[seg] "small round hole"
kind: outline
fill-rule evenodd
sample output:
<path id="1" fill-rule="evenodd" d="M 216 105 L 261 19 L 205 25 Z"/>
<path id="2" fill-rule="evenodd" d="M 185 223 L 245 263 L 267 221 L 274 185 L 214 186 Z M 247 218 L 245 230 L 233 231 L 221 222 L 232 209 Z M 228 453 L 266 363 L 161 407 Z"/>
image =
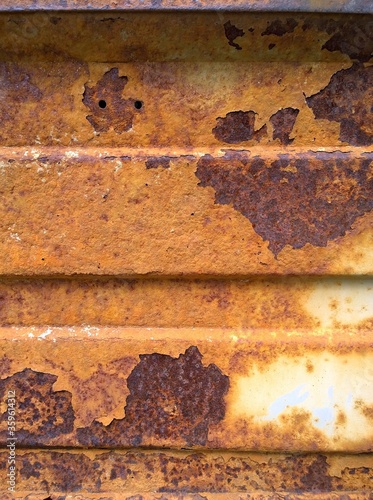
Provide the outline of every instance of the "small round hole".
<path id="1" fill-rule="evenodd" d="M 104 109 L 105 107 L 106 109 L 106 105 L 107 105 L 105 100 L 100 100 L 98 104 L 100 108 Z"/>
<path id="2" fill-rule="evenodd" d="M 140 101 L 138 100 L 134 102 L 134 107 L 137 109 L 141 109 L 143 105 L 144 104 Z"/>

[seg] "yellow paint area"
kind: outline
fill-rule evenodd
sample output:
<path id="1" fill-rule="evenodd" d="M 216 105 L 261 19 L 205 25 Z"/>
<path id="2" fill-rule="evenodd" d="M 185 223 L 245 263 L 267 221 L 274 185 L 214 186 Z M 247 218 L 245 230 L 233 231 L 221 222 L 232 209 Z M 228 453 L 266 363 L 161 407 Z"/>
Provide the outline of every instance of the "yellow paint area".
<path id="1" fill-rule="evenodd" d="M 309 314 L 315 318 L 320 324 L 320 326 L 326 328 L 341 325 L 356 325 L 363 321 L 373 318 L 373 278 L 368 279 L 354 279 L 350 280 L 344 279 L 338 280 L 334 279 L 318 282 L 308 299 L 305 303 L 305 307 Z"/>

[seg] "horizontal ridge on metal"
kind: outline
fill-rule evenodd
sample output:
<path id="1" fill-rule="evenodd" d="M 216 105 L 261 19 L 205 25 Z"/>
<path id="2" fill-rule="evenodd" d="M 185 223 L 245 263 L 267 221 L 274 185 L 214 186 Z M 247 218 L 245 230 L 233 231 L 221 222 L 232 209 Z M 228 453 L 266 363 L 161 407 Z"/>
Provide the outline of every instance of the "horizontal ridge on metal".
<path id="1" fill-rule="evenodd" d="M 273 12 L 314 12 L 337 13 L 373 13 L 373 4 L 366 0 L 302 0 L 237 0 L 233 2 L 225 0 L 122 0 L 109 2 L 105 0 L 27 0 L 18 1 L 4 0 L 0 6 L 0 11 L 26 11 L 49 10 L 100 10 L 107 11 L 130 10 L 208 10 L 231 11 L 251 11 L 258 12 L 262 11 Z"/>

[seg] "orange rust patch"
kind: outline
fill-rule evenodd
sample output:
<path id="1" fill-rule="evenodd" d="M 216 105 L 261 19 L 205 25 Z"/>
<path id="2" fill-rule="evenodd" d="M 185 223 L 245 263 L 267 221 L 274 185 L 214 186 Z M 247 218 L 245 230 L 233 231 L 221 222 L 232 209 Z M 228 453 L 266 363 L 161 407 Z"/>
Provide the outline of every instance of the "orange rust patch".
<path id="1" fill-rule="evenodd" d="M 306 368 L 308 373 L 313 373 L 314 369 L 314 366 L 311 361 L 308 360 L 306 364 Z"/>
<path id="2" fill-rule="evenodd" d="M 369 419 L 373 420 L 373 404 L 372 406 L 366 405 L 363 401 L 359 400 L 358 399 L 355 403 L 355 407 L 359 409 L 364 416 Z"/>
<path id="3" fill-rule="evenodd" d="M 346 414 L 344 412 L 340 411 L 339 411 L 337 415 L 336 421 L 336 425 L 340 426 L 345 424 L 347 420 Z"/>

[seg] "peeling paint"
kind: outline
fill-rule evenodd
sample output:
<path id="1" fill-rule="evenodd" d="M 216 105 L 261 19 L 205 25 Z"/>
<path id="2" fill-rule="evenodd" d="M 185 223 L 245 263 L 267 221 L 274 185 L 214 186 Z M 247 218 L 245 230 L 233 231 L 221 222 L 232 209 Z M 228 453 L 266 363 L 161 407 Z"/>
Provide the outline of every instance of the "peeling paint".
<path id="1" fill-rule="evenodd" d="M 17 399 L 17 442 L 20 446 L 23 442 L 29 446 L 45 444 L 50 444 L 53 438 L 72 432 L 75 419 L 71 401 L 71 394 L 66 391 L 53 391 L 53 384 L 57 380 L 57 376 L 47 373 L 37 372 L 26 367 L 22 372 L 17 373 L 0 381 L 0 395 L 1 401 L 5 401 L 5 396 L 9 390 L 16 391 Z M 7 431 L 1 430 L 0 435 L 3 447 L 7 440 Z M 1 416 L 1 422 L 4 426 L 7 421 L 6 407 Z"/>
<path id="2" fill-rule="evenodd" d="M 307 105 L 313 110 L 316 119 L 325 119 L 340 123 L 340 140 L 349 144 L 360 146 L 367 146 L 373 144 L 373 112 L 371 107 L 371 103 L 373 99 L 373 66 L 364 67 L 362 64 L 355 63 L 351 68 L 340 71 L 333 75 L 328 85 L 318 93 L 306 98 Z"/>
<path id="3" fill-rule="evenodd" d="M 196 175 L 200 182 L 201 187 L 211 186 L 215 192 L 215 204 L 229 205 L 251 221 L 253 229 L 269 242 L 269 248 L 276 257 L 287 244 L 297 249 L 309 244 L 317 246 L 326 246 L 329 241 L 345 235 L 356 219 L 373 209 L 371 169 L 372 158 L 368 155 L 358 159 L 348 154 L 310 153 L 292 156 L 281 153 L 275 161 L 268 162 L 261 157 L 233 156 L 227 155 L 221 159 L 207 155 L 199 160 Z M 344 209 L 340 210 L 342 201 Z"/>
<path id="4" fill-rule="evenodd" d="M 287 20 L 277 19 L 269 23 L 267 27 L 261 34 L 263 36 L 274 35 L 280 37 L 288 33 L 293 33 L 295 29 L 298 25 L 298 23 L 295 19 L 291 18 L 285 18 Z"/>
<path id="5" fill-rule="evenodd" d="M 279 139 L 282 144 L 286 145 L 290 144 L 295 140 L 290 138 L 290 135 L 292 131 L 297 117 L 299 113 L 298 109 L 288 107 L 280 110 L 270 117 L 270 121 L 273 127 L 273 139 Z"/>
<path id="6" fill-rule="evenodd" d="M 106 445 L 120 444 L 132 446 L 140 446 L 144 440 L 168 441 L 170 439 L 183 442 L 189 446 L 206 444 L 209 426 L 217 423 L 224 418 L 225 410 L 224 396 L 229 388 L 229 379 L 213 364 L 204 369 L 201 363 L 201 355 L 196 347 L 191 347 L 176 359 L 161 354 L 140 355 L 140 362 L 131 373 L 127 380 L 129 392 L 125 409 L 125 419 L 115 420 L 107 427 L 95 421 L 90 427 L 76 431 L 81 444 L 90 445 L 97 443 Z"/>
<path id="7" fill-rule="evenodd" d="M 255 112 L 250 110 L 251 111 L 234 111 L 229 113 L 223 118 L 217 118 L 217 125 L 212 131 L 215 137 L 219 140 L 226 143 L 233 144 L 254 140 L 258 142 L 264 137 L 266 136 L 267 130 L 266 125 L 263 125 L 259 130 L 255 130 Z"/>
<path id="8" fill-rule="evenodd" d="M 92 114 L 87 116 L 87 119 L 95 129 L 96 132 L 106 132 L 112 127 L 116 133 L 121 133 L 126 132 L 132 128 L 135 112 L 141 110 L 142 106 L 141 102 L 131 98 L 127 99 L 122 99 L 122 93 L 125 87 L 128 83 L 128 78 L 125 76 L 119 76 L 118 68 L 114 68 L 104 74 L 101 80 L 97 82 L 96 86 L 91 87 L 86 84 L 82 102 L 88 107 Z"/>
<path id="9" fill-rule="evenodd" d="M 230 21 L 227 21 L 224 25 L 225 34 L 228 40 L 230 46 L 234 47 L 238 50 L 242 50 L 242 47 L 234 41 L 236 38 L 241 37 L 245 34 L 244 30 L 240 29 L 233 25 L 232 25 Z"/>

